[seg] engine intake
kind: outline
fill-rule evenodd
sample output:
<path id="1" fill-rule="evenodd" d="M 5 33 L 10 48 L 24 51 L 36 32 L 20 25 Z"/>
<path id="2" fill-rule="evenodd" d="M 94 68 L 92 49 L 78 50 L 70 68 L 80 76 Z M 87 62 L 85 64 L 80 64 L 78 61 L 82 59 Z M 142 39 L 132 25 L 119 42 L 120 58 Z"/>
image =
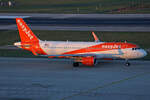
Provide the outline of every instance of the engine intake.
<path id="1" fill-rule="evenodd" d="M 87 66 L 94 66 L 96 64 L 96 60 L 95 57 L 82 57 L 81 63 Z"/>

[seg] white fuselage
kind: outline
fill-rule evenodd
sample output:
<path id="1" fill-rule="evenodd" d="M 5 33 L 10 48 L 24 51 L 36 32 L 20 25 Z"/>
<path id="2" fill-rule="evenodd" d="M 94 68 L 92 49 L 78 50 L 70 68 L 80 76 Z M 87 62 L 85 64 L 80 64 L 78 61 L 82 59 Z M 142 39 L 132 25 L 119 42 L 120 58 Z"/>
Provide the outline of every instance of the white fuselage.
<path id="1" fill-rule="evenodd" d="M 66 41 L 68 42 L 64 41 L 40 41 L 39 43 L 41 48 L 42 48 L 47 55 L 58 55 L 65 54 L 65 53 L 73 51 L 83 49 L 81 48 L 86 48 L 90 49 L 94 50 L 92 52 L 87 52 L 88 50 L 87 51 L 74 53 L 75 54 L 90 54 L 88 53 L 96 55 L 96 58 L 117 58 L 128 59 L 141 58 L 147 55 L 147 52 L 146 54 L 145 50 L 139 48 L 135 50 L 133 50 L 133 48 L 116 49 L 112 49 L 115 48 L 111 46 L 105 47 L 105 49 L 106 50 L 102 50 L 100 49 L 104 49 L 104 48 L 87 48 L 95 45 L 97 45 L 102 44 L 106 42 L 76 42 Z M 93 49 L 99 49 L 98 51 L 96 51 Z"/>

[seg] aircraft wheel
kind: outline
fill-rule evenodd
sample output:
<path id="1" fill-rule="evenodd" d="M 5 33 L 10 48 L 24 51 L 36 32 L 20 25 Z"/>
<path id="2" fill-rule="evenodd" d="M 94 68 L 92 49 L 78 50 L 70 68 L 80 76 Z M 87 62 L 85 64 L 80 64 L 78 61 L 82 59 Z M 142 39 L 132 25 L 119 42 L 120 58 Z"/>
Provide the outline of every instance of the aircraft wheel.
<path id="1" fill-rule="evenodd" d="M 95 66 L 97 64 L 97 60 L 95 58 L 94 63 Z"/>
<path id="2" fill-rule="evenodd" d="M 73 67 L 78 67 L 79 66 L 79 62 L 74 62 L 73 65 Z"/>
<path id="3" fill-rule="evenodd" d="M 130 66 L 130 63 L 128 62 L 124 65 L 129 66 Z"/>

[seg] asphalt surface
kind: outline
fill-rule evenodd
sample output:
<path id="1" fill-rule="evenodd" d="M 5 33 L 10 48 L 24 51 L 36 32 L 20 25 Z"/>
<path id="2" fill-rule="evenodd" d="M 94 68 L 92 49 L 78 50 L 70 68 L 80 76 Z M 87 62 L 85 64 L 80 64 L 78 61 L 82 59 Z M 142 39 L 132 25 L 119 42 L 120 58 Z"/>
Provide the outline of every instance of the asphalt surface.
<path id="1" fill-rule="evenodd" d="M 24 19 L 26 23 L 33 25 L 40 26 L 44 26 L 48 25 L 52 26 L 54 25 L 71 26 L 69 25 L 74 26 L 111 26 L 109 25 L 117 26 L 121 26 L 119 25 L 124 26 L 150 26 L 150 18 L 123 18 L 117 19 L 111 18 L 107 19 L 109 18 L 102 18 L 98 19 L 100 18 L 95 19 L 91 18 L 70 18 L 58 19 L 44 18 L 40 18 L 36 17 L 38 18 L 26 18 Z M 1 19 L 0 20 L 0 25 L 5 25 L 16 24 L 16 23 L 15 19 L 8 19 L 3 18 Z"/>
<path id="2" fill-rule="evenodd" d="M 150 14 L 57 14 L 41 13 L 0 13 L 0 18 L 19 18 L 17 17 L 23 18 L 27 18 L 31 17 L 30 18 L 34 17 L 47 18 L 57 19 L 72 18 L 91 18 L 95 19 L 100 18 L 109 18 L 107 19 L 112 18 L 118 18 L 116 19 L 123 18 L 150 18 Z"/>
<path id="3" fill-rule="evenodd" d="M 50 18 L 44 17 L 46 18 L 40 17 L 31 17 L 27 18 L 24 18 L 25 22 L 34 30 L 61 30 L 78 31 L 120 31 L 141 32 L 150 32 L 150 18 L 146 17 L 138 18 L 117 18 L 119 17 L 113 18 L 86 18 L 82 17 L 64 18 Z M 17 30 L 17 28 L 16 24 L 15 19 L 9 18 L 0 18 L 0 30 Z"/>
<path id="4" fill-rule="evenodd" d="M 150 32 L 150 14 L 40 14 L 22 13 L 0 13 L 0 30 L 17 30 L 15 19 L 19 17 L 24 18 L 24 19 L 29 26 L 34 30 L 60 30 L 79 31 L 125 31 L 138 32 L 136 31 L 143 32 Z"/>
<path id="5" fill-rule="evenodd" d="M 109 99 L 116 100 L 149 100 L 150 98 L 150 70 L 150 61 L 141 61 L 139 60 L 131 61 L 131 67 L 124 67 L 124 60 L 110 61 L 100 61 L 100 63 L 94 67 L 86 67 L 82 65 L 78 68 L 72 68 L 72 62 L 68 60 L 61 60 L 41 58 L 5 58 L 1 57 L 0 60 L 0 99 L 3 100 L 111 100 Z"/>

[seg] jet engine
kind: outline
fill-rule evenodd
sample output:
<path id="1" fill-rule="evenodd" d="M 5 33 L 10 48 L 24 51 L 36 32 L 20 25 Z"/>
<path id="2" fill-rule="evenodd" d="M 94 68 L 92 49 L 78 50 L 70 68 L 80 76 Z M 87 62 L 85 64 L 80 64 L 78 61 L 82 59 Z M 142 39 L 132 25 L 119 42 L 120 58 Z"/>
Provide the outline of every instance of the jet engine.
<path id="1" fill-rule="evenodd" d="M 96 60 L 95 57 L 90 57 L 92 56 L 88 57 L 82 57 L 81 63 L 87 66 L 94 66 L 96 64 Z"/>

